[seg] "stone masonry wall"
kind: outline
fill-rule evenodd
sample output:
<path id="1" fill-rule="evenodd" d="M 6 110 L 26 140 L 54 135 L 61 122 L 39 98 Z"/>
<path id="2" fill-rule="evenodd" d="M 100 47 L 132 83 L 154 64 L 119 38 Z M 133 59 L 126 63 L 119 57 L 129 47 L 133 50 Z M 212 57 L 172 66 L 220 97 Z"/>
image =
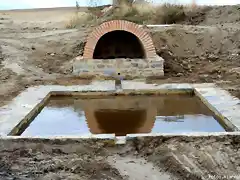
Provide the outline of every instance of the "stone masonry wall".
<path id="1" fill-rule="evenodd" d="M 152 76 L 156 77 L 160 77 L 164 75 L 163 64 L 164 66 L 164 61 L 161 57 L 157 57 L 149 59 L 83 59 L 79 60 L 79 59 L 74 62 L 73 69 L 73 74 L 79 76 L 86 74 L 91 74 L 107 76 L 113 76 L 118 74 L 116 73 L 121 73 L 121 76 L 136 77 L 143 77 L 143 78 Z"/>
<path id="2" fill-rule="evenodd" d="M 164 61 L 161 57 L 157 56 L 153 42 L 151 37 L 149 33 L 142 28 L 137 24 L 128 21 L 122 20 L 114 20 L 105 22 L 100 25 L 93 30 L 89 35 L 84 49 L 84 53 L 82 58 L 77 57 L 74 63 L 73 68 L 73 74 L 78 76 L 85 74 L 111 76 L 115 75 L 119 73 L 123 76 L 137 77 L 141 77 L 145 78 L 150 76 L 159 77 L 164 75 L 163 64 L 164 66 Z M 99 42 L 103 36 L 109 33 L 116 31 L 122 31 L 130 33 L 136 37 L 136 40 L 140 42 L 143 51 L 144 57 L 134 54 L 134 56 L 130 56 L 128 52 L 118 57 L 131 57 L 126 59 L 121 59 L 116 56 L 109 54 L 103 56 L 99 56 L 99 58 L 94 57 L 95 50 L 100 48 L 96 48 Z M 124 44 L 119 44 L 119 42 L 115 42 L 121 47 L 125 47 Z M 123 43 L 129 44 L 128 42 L 131 38 L 128 39 L 126 34 L 127 41 Z M 106 44 L 101 44 L 100 49 L 103 48 Z M 109 38 L 113 41 L 117 39 Z M 105 59 L 110 57 L 114 59 Z M 135 43 L 133 47 L 136 47 Z M 133 57 L 135 59 L 129 59 Z M 142 57 L 144 59 L 138 59 Z M 102 55 L 102 53 L 99 54 Z"/>

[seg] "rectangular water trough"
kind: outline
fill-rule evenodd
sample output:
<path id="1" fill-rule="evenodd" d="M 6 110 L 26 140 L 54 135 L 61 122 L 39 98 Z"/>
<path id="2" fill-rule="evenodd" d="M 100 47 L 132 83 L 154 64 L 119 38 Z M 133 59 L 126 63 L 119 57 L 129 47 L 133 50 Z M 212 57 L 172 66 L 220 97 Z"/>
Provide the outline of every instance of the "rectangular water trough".
<path id="1" fill-rule="evenodd" d="M 125 137 L 148 136 L 156 136 L 165 134 L 172 135 L 194 134 L 198 135 L 221 134 L 230 134 L 240 129 L 240 110 L 239 99 L 231 96 L 228 92 L 217 87 L 213 84 L 165 84 L 161 85 L 147 84 L 141 82 L 123 81 L 123 92 L 115 92 L 114 81 L 105 81 L 103 82 L 94 82 L 90 85 L 76 86 L 42 86 L 32 87 L 23 92 L 13 100 L 10 104 L 5 106 L 0 109 L 0 133 L 3 137 L 10 136 L 20 136 L 14 138 L 63 138 L 72 137 L 85 138 L 116 139 L 116 135 L 119 142 L 125 143 Z M 131 122 L 132 128 L 128 129 L 124 128 Z M 111 124 L 111 118 L 114 123 Z"/>

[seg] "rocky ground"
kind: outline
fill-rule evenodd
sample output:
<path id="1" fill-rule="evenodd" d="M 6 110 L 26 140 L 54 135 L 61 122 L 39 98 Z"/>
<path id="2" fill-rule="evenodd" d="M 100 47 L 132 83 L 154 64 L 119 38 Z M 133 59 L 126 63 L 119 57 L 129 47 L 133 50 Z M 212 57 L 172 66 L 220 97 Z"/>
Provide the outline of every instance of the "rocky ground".
<path id="1" fill-rule="evenodd" d="M 239 156 L 239 137 L 226 137 L 221 139 L 213 138 L 198 139 L 197 141 L 175 138 L 160 140 L 142 141 L 143 145 L 138 142 L 133 142 L 121 148 L 112 147 L 102 148 L 103 144 L 87 143 L 83 145 L 73 142 L 67 146 L 58 142 L 48 142 L 44 143 L 36 142 L 16 142 L 9 144 L 3 141 L 0 153 L 0 179 L 97 179 L 144 179 L 144 175 L 139 172 L 145 172 L 145 179 L 151 179 L 154 174 L 161 179 L 211 179 L 210 174 L 219 174 L 216 179 L 228 179 L 230 174 L 236 179 L 240 179 L 237 175 L 240 171 Z M 33 85 L 44 84 L 59 84 L 66 85 L 86 83 L 89 79 L 71 76 L 71 68 L 73 58 L 82 54 L 87 34 L 92 28 L 83 27 L 76 29 L 66 29 L 66 23 L 76 10 L 71 9 L 61 9 L 22 11 L 0 11 L 0 105 L 4 105 L 26 88 Z M 151 82 L 159 83 L 178 82 L 213 82 L 230 91 L 234 95 L 240 98 L 240 28 L 238 24 L 240 20 L 239 5 L 214 8 L 206 12 L 198 12 L 192 19 L 173 27 L 156 27 L 147 29 L 151 33 L 158 54 L 165 59 L 165 78 L 160 80 L 147 80 Z M 73 151 L 67 150 L 70 146 L 76 149 Z M 126 172 L 131 173 L 125 176 Z"/>

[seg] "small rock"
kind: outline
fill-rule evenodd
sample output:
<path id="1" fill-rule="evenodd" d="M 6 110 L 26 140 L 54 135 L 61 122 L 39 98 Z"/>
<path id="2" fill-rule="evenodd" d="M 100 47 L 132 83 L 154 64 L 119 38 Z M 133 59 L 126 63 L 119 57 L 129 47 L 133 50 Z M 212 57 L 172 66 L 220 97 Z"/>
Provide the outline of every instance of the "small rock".
<path id="1" fill-rule="evenodd" d="M 219 79 L 223 77 L 220 75 L 217 76 Z"/>
<path id="2" fill-rule="evenodd" d="M 183 73 L 177 73 L 177 77 L 179 77 L 183 76 Z"/>
<path id="3" fill-rule="evenodd" d="M 36 50 L 36 49 L 33 45 L 31 48 L 32 50 Z"/>
<path id="4" fill-rule="evenodd" d="M 52 149 L 52 153 L 57 154 L 63 154 L 64 152 L 60 149 L 59 149 L 55 148 L 57 149 Z"/>
<path id="5" fill-rule="evenodd" d="M 82 60 L 84 58 L 82 56 L 78 56 L 77 58 L 76 56 L 76 60 Z"/>
<path id="6" fill-rule="evenodd" d="M 153 154 L 153 149 L 148 149 L 147 152 L 148 156 L 149 155 Z"/>
<path id="7" fill-rule="evenodd" d="M 201 80 L 202 79 L 204 79 L 210 76 L 206 74 L 202 74 L 204 75 L 200 75 Z"/>
<path id="8" fill-rule="evenodd" d="M 54 53 L 49 54 L 52 56 L 53 56 L 56 54 Z"/>
<path id="9" fill-rule="evenodd" d="M 188 62 L 187 61 L 183 61 L 182 64 L 184 65 L 188 65 Z"/>
<path id="10" fill-rule="evenodd" d="M 219 59 L 219 57 L 217 55 L 211 54 L 208 56 L 208 59 L 211 61 L 215 61 Z"/>
<path id="11" fill-rule="evenodd" d="M 203 75 L 199 75 L 199 79 L 205 82 L 207 82 L 207 80 L 209 76 L 210 75 L 205 74 Z"/>

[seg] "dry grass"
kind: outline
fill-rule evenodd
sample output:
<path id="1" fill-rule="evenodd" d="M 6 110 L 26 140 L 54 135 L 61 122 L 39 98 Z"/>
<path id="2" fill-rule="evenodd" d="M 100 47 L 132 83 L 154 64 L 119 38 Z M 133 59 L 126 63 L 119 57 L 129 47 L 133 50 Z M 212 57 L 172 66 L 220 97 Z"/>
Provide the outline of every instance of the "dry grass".
<path id="1" fill-rule="evenodd" d="M 171 24 L 180 22 L 185 20 L 186 16 L 185 7 L 182 5 L 177 5 L 165 4 L 161 6 L 157 8 L 156 7 L 156 12 L 154 17 L 153 22 L 157 24 Z"/>
<path id="2" fill-rule="evenodd" d="M 74 14 L 65 25 L 65 27 L 69 29 L 76 28 L 81 26 L 85 26 L 87 22 L 88 23 L 91 23 L 95 21 L 96 19 L 96 18 L 92 13 L 84 12 L 78 12 Z"/>
<path id="3" fill-rule="evenodd" d="M 102 7 L 88 8 L 88 12 L 83 15 L 83 13 L 73 16 L 66 26 L 68 28 L 75 28 L 83 24 L 90 23 L 92 24 L 99 23 L 110 20 L 117 20 L 115 19 L 127 20 L 139 24 L 171 24 L 180 23 L 184 21 L 188 18 L 186 13 L 191 12 L 191 15 L 194 14 L 195 10 L 188 6 L 179 5 L 175 4 L 169 4 L 167 3 L 162 5 L 156 6 L 150 3 L 141 3 L 137 4 L 131 4 L 133 5 L 125 4 L 121 4 L 121 7 L 113 8 L 107 12 L 103 10 L 104 8 Z"/>
<path id="4" fill-rule="evenodd" d="M 134 4 L 131 6 L 125 4 L 122 5 L 118 8 L 114 9 L 112 13 L 107 16 L 109 17 L 103 17 L 107 20 L 117 19 L 121 19 L 131 21 L 140 24 L 167 24 L 177 23 L 185 20 L 186 16 L 187 7 L 186 7 L 182 5 L 169 4 L 165 4 L 157 6 L 155 6 L 149 3 L 146 3 L 142 4 Z"/>

